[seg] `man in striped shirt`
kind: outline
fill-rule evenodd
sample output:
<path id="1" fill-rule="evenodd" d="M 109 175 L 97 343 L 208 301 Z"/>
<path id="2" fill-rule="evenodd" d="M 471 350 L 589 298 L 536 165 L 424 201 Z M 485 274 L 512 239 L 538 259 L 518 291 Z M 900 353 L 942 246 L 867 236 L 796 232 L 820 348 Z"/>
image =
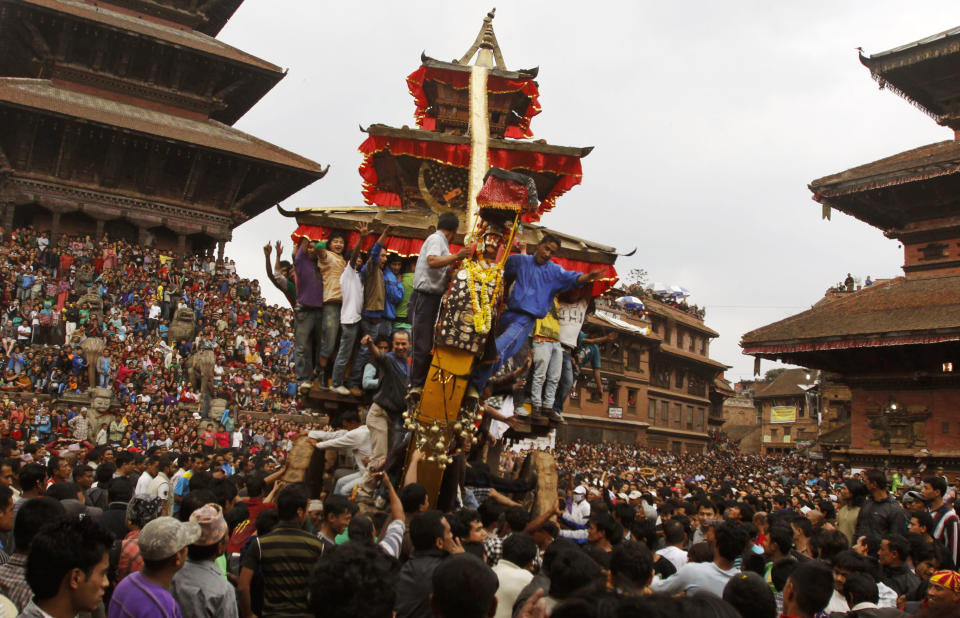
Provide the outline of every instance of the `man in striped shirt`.
<path id="1" fill-rule="evenodd" d="M 945 545 L 955 564 L 960 556 L 960 520 L 955 510 L 944 502 L 944 498 L 947 492 L 947 484 L 942 476 L 931 476 L 924 479 L 922 491 L 923 498 L 926 503 L 934 524 L 932 535 L 937 542 Z"/>
<path id="2" fill-rule="evenodd" d="M 276 500 L 280 522 L 270 533 L 259 539 L 259 544 L 251 545 L 244 556 L 238 586 L 238 593 L 241 618 L 248 618 L 253 615 L 251 607 L 250 586 L 254 572 L 260 568 L 264 584 L 264 616 L 312 616 L 308 604 L 311 570 L 323 553 L 323 544 L 314 535 L 303 529 L 307 516 L 308 495 L 305 486 L 298 484 L 284 487 Z"/>

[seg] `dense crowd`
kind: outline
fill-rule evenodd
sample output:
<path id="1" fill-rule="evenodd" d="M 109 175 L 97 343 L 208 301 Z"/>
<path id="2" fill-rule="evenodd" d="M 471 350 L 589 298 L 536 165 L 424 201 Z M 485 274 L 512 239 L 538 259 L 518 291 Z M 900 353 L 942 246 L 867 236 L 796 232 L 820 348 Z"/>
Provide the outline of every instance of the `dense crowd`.
<path id="1" fill-rule="evenodd" d="M 520 503 L 527 488 L 522 451 L 506 453 L 494 474 L 480 462 L 468 462 L 464 485 L 477 503 L 436 510 L 417 476 L 417 456 L 396 491 L 389 475 L 377 474 L 388 508 L 373 510 L 334 492 L 310 501 L 306 485 L 283 483 L 284 468 L 239 448 L 177 454 L 157 445 L 144 457 L 115 448 L 50 450 L 5 439 L 0 475 L 0 537 L 9 553 L 0 554 L 0 606 L 11 615 L 67 617 L 83 612 L 113 616 L 510 616 L 709 616 L 753 618 L 956 616 L 960 610 L 960 573 L 956 571 L 958 519 L 951 505 L 957 492 L 939 470 L 924 472 L 853 471 L 794 456 L 768 457 L 725 452 L 679 455 L 623 445 L 578 442 L 556 444 L 558 502 L 534 514 Z M 365 427 L 348 419 L 346 434 Z"/>
<path id="2" fill-rule="evenodd" d="M 952 507 L 957 492 L 941 470 L 856 471 L 801 457 L 742 455 L 719 434 L 705 453 L 672 454 L 625 444 L 562 442 L 555 447 L 557 501 L 552 503 L 550 481 L 538 478 L 522 450 L 504 448 L 498 465 L 485 461 L 519 413 L 559 417 L 573 372 L 598 369 L 591 340 L 580 333 L 588 301 L 578 296 L 561 296 L 550 327 L 549 303 L 505 362 L 482 381 L 476 394 L 482 414 L 478 443 L 465 442 L 448 467 L 438 495 L 431 497 L 429 477 L 419 477 L 425 455 L 415 449 L 407 466 L 401 465 L 409 436 L 398 420 L 411 390 L 410 343 L 402 310 L 417 277 L 375 245 L 365 257 L 333 236 L 323 244 L 301 243 L 290 264 L 275 256 L 273 282 L 289 296 L 291 308 L 267 305 L 256 283 L 239 277 L 230 263 L 198 255 L 178 264 L 153 249 L 127 243 L 64 237 L 52 243 L 28 229 L 5 234 L 0 245 L 5 379 L 0 426 L 0 613 L 70 618 L 81 613 L 112 616 L 348 616 L 453 617 L 614 616 L 843 618 L 960 615 L 960 521 Z M 240 410 L 295 411 L 302 381 L 370 393 L 364 421 L 358 411 L 343 411 L 335 428 L 237 417 Z M 297 482 L 295 449 L 304 443 L 341 455 L 321 479 Z M 107 389 L 120 403 L 100 428 L 82 406 L 58 404 L 95 386 Z M 305 280 L 325 281 L 337 274 L 344 299 L 325 298 L 327 286 L 314 288 L 316 316 L 299 300 Z M 106 342 L 92 374 L 85 365 L 84 340 L 98 336 Z M 208 386 L 188 367 L 207 351 L 215 360 Z M 364 352 L 348 369 L 336 359 L 343 347 Z M 215 398 L 227 402 L 220 419 L 209 419 L 208 407 Z M 446 253 L 432 267 L 440 273 L 458 257 Z M 388 283 L 398 304 L 384 315 Z M 411 305 L 422 309 L 430 300 L 422 289 Z M 193 335 L 171 338 L 170 332 L 186 325 Z M 560 273 L 571 285 L 584 275 Z M 325 260 L 343 265 L 326 274 Z M 298 327 L 312 339 L 294 341 Z"/>

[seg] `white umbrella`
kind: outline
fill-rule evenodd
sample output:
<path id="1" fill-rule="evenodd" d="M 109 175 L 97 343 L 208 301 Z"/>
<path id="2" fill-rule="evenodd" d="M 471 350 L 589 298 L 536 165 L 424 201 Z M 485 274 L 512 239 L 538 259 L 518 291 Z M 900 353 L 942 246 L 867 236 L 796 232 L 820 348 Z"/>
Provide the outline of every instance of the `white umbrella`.
<path id="1" fill-rule="evenodd" d="M 669 294 L 671 291 L 671 286 L 668 285 L 661 282 L 655 282 L 648 288 L 656 294 Z"/>
<path id="2" fill-rule="evenodd" d="M 674 296 L 681 297 L 685 297 L 690 295 L 690 291 L 681 286 L 673 285 L 669 287 L 669 293 Z"/>
<path id="3" fill-rule="evenodd" d="M 643 302 L 638 298 L 634 296 L 625 296 L 616 299 L 615 302 L 622 305 L 626 308 L 643 310 L 644 306 Z"/>

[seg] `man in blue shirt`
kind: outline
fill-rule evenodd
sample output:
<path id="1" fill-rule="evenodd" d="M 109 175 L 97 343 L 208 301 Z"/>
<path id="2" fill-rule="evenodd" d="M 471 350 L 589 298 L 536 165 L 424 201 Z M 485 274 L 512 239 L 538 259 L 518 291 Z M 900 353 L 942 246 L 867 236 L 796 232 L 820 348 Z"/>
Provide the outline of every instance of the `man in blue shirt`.
<path id="1" fill-rule="evenodd" d="M 507 259 L 504 270 L 505 279 L 514 281 L 512 289 L 507 281 L 504 285 L 510 290 L 505 309 L 500 318 L 498 328 L 499 333 L 495 341 L 497 357 L 493 363 L 479 365 L 472 376 L 471 385 L 464 403 L 468 409 L 473 406 L 492 375 L 508 360 L 518 353 L 527 341 L 537 320 L 546 316 L 556 295 L 599 279 L 603 271 L 597 270 L 586 273 L 565 270 L 550 260 L 560 247 L 560 239 L 548 233 L 538 244 L 534 255 L 514 254 Z"/>

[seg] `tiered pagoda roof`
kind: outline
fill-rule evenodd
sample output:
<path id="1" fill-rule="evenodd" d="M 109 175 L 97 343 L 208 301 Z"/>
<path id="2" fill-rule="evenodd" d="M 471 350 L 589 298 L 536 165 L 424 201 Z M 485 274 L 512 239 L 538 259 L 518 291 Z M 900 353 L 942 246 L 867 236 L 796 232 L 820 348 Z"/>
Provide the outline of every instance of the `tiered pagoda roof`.
<path id="1" fill-rule="evenodd" d="M 467 203 L 471 145 L 468 123 L 469 105 L 470 59 L 482 48 L 489 49 L 496 62 L 487 75 L 488 114 L 490 131 L 488 165 L 532 176 L 535 180 L 540 208 L 533 220 L 552 208 L 561 195 L 582 181 L 581 161 L 593 148 L 575 148 L 549 145 L 541 140 L 527 141 L 533 134 L 530 127 L 531 118 L 540 112 L 537 69 L 513 71 L 507 69 L 492 26 L 493 10 L 486 17 L 475 42 L 459 61 L 444 62 L 422 55 L 421 66 L 406 79 L 416 105 L 415 118 L 420 129 L 394 128 L 375 124 L 366 129 L 369 136 L 359 148 L 365 156 L 359 172 L 364 180 L 363 193 L 367 204 L 437 212 L 447 210 L 464 211 Z"/>
<path id="2" fill-rule="evenodd" d="M 231 127 L 285 75 L 279 67 L 212 38 L 241 3 L 237 0 L 120 0 L 96 3 L 73 0 L 0 0 L 0 170 L 8 180 L 0 189 L 0 204 L 38 204 L 57 213 L 84 212 L 101 220 L 115 215 L 146 229 L 161 226 L 178 234 L 202 232 L 220 241 L 229 237 L 232 228 L 325 175 L 324 167 Z M 127 208 L 108 216 L 107 211 L 121 205 Z"/>
<path id="3" fill-rule="evenodd" d="M 828 219 L 831 209 L 837 209 L 878 228 L 903 243 L 905 276 L 882 281 L 855 292 L 830 294 L 811 309 L 745 334 L 740 342 L 745 354 L 844 373 L 876 373 L 907 369 L 925 375 L 939 373 L 941 359 L 960 353 L 960 197 L 960 141 L 953 140 L 930 144 L 814 180 L 809 187 Z M 955 77 L 960 73 L 960 27 L 891 50 L 859 58 L 881 85 L 893 89 L 945 125 L 960 130 L 960 88 Z"/>
<path id="4" fill-rule="evenodd" d="M 902 46 L 868 56 L 860 55 L 860 61 L 870 70 L 873 77 L 883 87 L 890 88 L 930 115 L 940 124 L 960 131 L 960 83 L 956 78 L 960 68 L 960 26 L 951 29 Z"/>

